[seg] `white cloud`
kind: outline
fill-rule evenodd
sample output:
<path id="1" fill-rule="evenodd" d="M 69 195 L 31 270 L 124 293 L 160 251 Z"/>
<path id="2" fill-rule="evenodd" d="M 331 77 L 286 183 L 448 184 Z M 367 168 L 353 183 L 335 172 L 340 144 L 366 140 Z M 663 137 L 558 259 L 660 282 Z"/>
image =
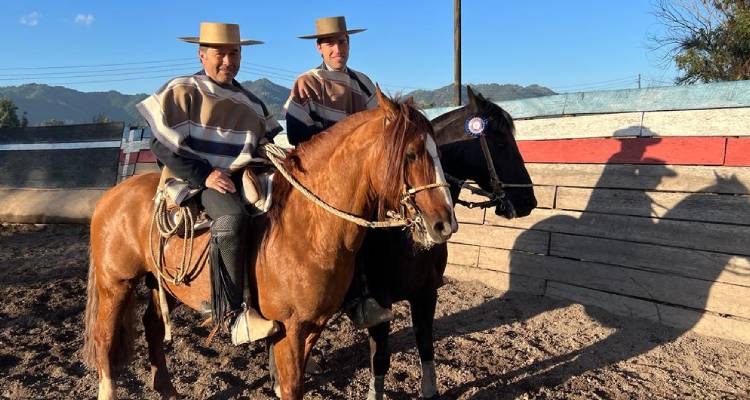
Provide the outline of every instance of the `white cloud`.
<path id="1" fill-rule="evenodd" d="M 40 15 L 38 12 L 34 11 L 30 13 L 30 14 L 22 16 L 19 19 L 19 23 L 25 25 L 27 25 L 33 27 L 37 25 L 38 25 Z"/>
<path id="2" fill-rule="evenodd" d="M 94 22 L 94 18 L 93 14 L 89 13 L 90 14 L 77 14 L 75 18 L 75 23 L 85 25 L 90 25 Z"/>

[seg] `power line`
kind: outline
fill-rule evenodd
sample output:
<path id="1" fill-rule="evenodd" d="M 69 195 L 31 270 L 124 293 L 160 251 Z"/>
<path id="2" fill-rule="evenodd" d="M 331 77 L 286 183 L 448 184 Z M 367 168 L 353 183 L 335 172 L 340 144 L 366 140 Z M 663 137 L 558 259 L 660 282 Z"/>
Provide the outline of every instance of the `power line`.
<path id="1" fill-rule="evenodd" d="M 250 71 L 240 70 L 239 74 L 244 75 L 250 75 L 259 76 L 262 78 L 268 78 L 268 76 L 266 73 L 262 73 Z M 275 79 L 282 80 L 290 82 L 294 82 L 296 80 L 294 79 L 282 77 L 272 77 Z"/>
<path id="2" fill-rule="evenodd" d="M 636 80 L 636 75 L 622 78 L 594 82 L 574 84 L 567 85 L 555 86 L 549 87 L 556 91 L 561 91 L 563 92 L 573 90 L 577 90 L 580 88 L 594 88 L 602 86 L 608 86 L 614 84 L 623 84 L 631 82 L 635 84 Z"/>
<path id="3" fill-rule="evenodd" d="M 57 85 L 65 85 L 80 84 L 101 83 L 105 83 L 126 81 L 141 80 L 145 80 L 163 78 L 173 78 L 177 76 L 174 73 L 169 75 L 162 75 L 146 77 L 138 77 L 118 79 L 104 80 L 85 81 L 65 82 L 61 82 L 55 84 Z"/>
<path id="4" fill-rule="evenodd" d="M 54 76 L 44 77 L 44 80 L 68 79 L 81 78 L 108 77 L 120 77 L 136 75 L 140 75 L 158 72 L 181 71 L 187 71 L 194 72 L 196 67 L 183 67 L 179 68 L 169 67 L 152 69 L 147 71 L 129 72 L 123 72 L 112 74 L 73 74 L 61 76 Z M 0 78 L 0 81 L 34 80 L 34 77 L 24 79 L 24 78 L 15 77 L 13 78 Z"/>
<path id="5" fill-rule="evenodd" d="M 284 69 L 277 67 L 261 64 L 255 63 L 245 62 L 245 64 L 253 66 L 260 68 L 265 68 L 267 69 L 290 73 L 295 75 L 296 76 L 300 75 L 301 73 L 302 72 Z"/>
<path id="6" fill-rule="evenodd" d="M 77 71 L 49 72 L 20 74 L 0 74 L 0 77 L 30 77 L 59 76 L 61 75 L 66 76 L 70 74 L 87 74 L 92 73 L 113 72 L 126 71 L 124 72 L 139 71 L 145 71 L 147 72 L 159 69 L 184 66 L 182 67 L 193 66 L 200 69 L 200 65 L 195 63 L 177 63 L 175 64 L 167 64 L 154 66 L 131 68 L 125 68 L 103 69 L 99 70 Z M 111 75 L 117 75 L 116 73 Z"/>
<path id="7" fill-rule="evenodd" d="M 181 58 L 158 60 L 136 62 L 122 63 L 99 64 L 79 65 L 57 66 L 29 67 L 6 67 L 0 68 L 0 70 L 28 70 L 51 69 L 80 68 L 108 67 L 113 66 L 133 65 L 146 64 L 155 64 L 175 61 L 194 60 L 196 57 L 185 57 Z"/>

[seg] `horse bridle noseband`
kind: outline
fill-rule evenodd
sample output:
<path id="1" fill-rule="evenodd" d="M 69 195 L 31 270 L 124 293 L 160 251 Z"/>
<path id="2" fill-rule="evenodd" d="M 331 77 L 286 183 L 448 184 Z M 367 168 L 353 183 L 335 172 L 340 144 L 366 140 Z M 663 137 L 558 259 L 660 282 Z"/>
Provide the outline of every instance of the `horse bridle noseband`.
<path id="1" fill-rule="evenodd" d="M 457 199 L 456 203 L 464 206 L 470 209 L 477 208 L 488 208 L 498 206 L 503 210 L 512 206 L 507 198 L 507 194 L 504 188 L 519 187 L 533 187 L 533 184 L 512 184 L 502 182 L 497 174 L 487 142 L 486 135 L 483 134 L 479 136 L 480 144 L 485 162 L 489 174 L 492 193 L 485 190 L 467 183 L 466 180 L 461 180 L 447 174 L 445 174 L 447 180 L 461 188 L 465 188 L 474 194 L 489 198 L 487 201 L 475 202 Z"/>
<path id="2" fill-rule="evenodd" d="M 412 188 L 408 188 L 406 184 L 404 184 L 402 196 L 400 201 L 401 207 L 401 214 L 396 216 L 392 214 L 391 217 L 397 217 L 407 221 L 407 227 L 416 227 L 422 229 L 425 227 L 419 225 L 424 223 L 421 212 L 416 204 L 415 197 L 417 193 L 425 190 L 445 187 L 446 188 L 450 188 L 449 184 L 438 182 Z"/>

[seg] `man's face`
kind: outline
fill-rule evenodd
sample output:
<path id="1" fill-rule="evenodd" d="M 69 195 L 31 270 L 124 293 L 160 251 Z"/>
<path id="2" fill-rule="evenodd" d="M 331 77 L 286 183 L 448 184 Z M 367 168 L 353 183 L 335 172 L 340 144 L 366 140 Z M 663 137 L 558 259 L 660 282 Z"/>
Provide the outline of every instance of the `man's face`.
<path id="1" fill-rule="evenodd" d="M 222 84 L 230 84 L 239 71 L 241 59 L 241 50 L 239 45 L 218 45 L 199 49 L 199 56 L 207 75 L 216 82 Z"/>
<path id="2" fill-rule="evenodd" d="M 317 49 L 328 66 L 335 70 L 343 70 L 346 66 L 349 54 L 349 40 L 348 35 L 344 34 L 320 39 L 317 44 Z"/>

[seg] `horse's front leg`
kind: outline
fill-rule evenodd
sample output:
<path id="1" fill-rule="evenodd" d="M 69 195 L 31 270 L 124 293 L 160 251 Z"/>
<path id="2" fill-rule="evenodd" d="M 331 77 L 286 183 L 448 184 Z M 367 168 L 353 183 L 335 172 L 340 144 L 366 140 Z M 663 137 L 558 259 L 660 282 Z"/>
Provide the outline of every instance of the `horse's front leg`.
<path id="1" fill-rule="evenodd" d="M 386 322 L 368 329 L 369 337 L 371 377 L 370 379 L 367 400 L 382 400 L 384 395 L 384 380 L 390 366 L 390 351 L 388 342 L 390 330 L 390 322 Z"/>
<path id="2" fill-rule="evenodd" d="M 420 357 L 422 370 L 421 397 L 425 399 L 435 398 L 438 396 L 437 379 L 434 362 L 433 328 L 433 324 L 437 298 L 437 290 L 430 290 L 409 300 L 411 310 L 413 327 L 416 339 L 417 346 Z"/>
<path id="3" fill-rule="evenodd" d="M 290 324 L 285 322 L 285 336 L 273 345 L 273 353 L 280 386 L 280 396 L 282 400 L 302 400 L 304 391 L 303 385 L 304 381 L 304 366 L 311 350 L 320 332 L 312 332 L 308 329 L 304 329 L 298 324 Z"/>

